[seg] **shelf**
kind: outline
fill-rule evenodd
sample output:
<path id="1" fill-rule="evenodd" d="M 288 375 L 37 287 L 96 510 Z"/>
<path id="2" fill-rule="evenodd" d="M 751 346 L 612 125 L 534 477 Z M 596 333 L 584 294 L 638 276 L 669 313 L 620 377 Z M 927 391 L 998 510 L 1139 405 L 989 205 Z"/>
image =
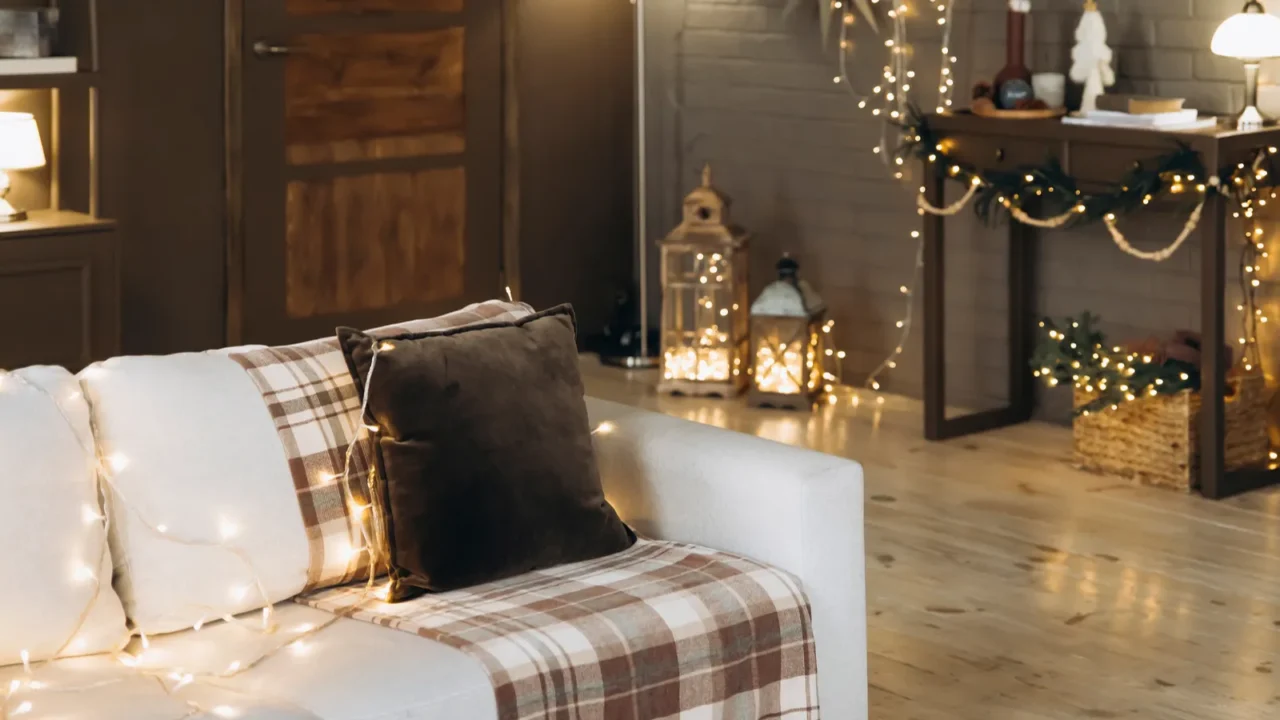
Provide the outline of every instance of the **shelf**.
<path id="1" fill-rule="evenodd" d="M 88 232 L 109 229 L 116 225 L 115 221 L 94 217 L 74 210 L 30 210 L 27 220 L 15 222 L 0 223 L 0 243 L 4 240 L 81 232 Z"/>
<path id="2" fill-rule="evenodd" d="M 0 74 L 0 90 L 27 89 L 82 89 L 94 86 L 98 77 L 97 73 L 87 71 L 71 73 L 19 74 L 9 75 Z"/>

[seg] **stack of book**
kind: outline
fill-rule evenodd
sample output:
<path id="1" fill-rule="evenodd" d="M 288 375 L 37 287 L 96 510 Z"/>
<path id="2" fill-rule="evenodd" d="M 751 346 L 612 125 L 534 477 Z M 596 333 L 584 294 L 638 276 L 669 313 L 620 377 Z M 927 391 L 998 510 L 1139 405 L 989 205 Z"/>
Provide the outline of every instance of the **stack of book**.
<path id="1" fill-rule="evenodd" d="M 1189 130 L 1214 127 L 1218 120 L 1212 116 L 1201 118 L 1196 109 L 1184 109 L 1185 99 L 1153 98 L 1123 95 L 1110 95 L 1097 98 L 1098 110 L 1074 113 L 1062 120 L 1066 124 L 1090 126 L 1119 127 L 1159 130 Z"/>

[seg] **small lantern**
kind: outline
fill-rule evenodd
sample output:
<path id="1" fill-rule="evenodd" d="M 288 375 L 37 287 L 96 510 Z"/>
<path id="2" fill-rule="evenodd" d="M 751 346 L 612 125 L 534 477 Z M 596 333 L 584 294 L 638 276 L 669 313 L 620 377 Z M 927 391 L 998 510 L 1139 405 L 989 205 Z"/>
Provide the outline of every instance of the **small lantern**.
<path id="1" fill-rule="evenodd" d="M 808 284 L 798 278 L 799 263 L 785 254 L 777 264 L 778 279 L 766 287 L 750 308 L 750 329 L 752 341 L 752 382 L 748 404 L 759 407 L 775 407 L 795 409 L 810 409 L 824 388 L 822 337 L 822 319 L 826 309 L 824 302 Z"/>
<path id="2" fill-rule="evenodd" d="M 682 223 L 660 242 L 663 298 L 661 336 L 663 377 L 657 391 L 678 394 L 730 397 L 742 391 L 747 378 L 747 292 L 747 233 L 731 224 L 729 213 L 731 200 L 712 186 L 710 166 L 703 169 L 702 184 L 685 198 Z"/>

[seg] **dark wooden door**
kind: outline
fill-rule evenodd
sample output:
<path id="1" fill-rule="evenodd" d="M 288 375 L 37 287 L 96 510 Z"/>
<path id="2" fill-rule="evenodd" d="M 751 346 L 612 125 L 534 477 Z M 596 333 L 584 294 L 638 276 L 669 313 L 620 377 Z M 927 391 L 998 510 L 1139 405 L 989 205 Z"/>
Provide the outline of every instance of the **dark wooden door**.
<path id="1" fill-rule="evenodd" d="M 339 323 L 364 327 L 438 313 L 501 293 L 502 171 L 502 43 L 500 3 L 489 0 L 245 0 L 240 35 L 240 137 L 229 142 L 240 158 L 240 168 L 231 167 L 231 185 L 240 188 L 242 243 L 238 259 L 233 239 L 231 262 L 242 274 L 229 285 L 229 336 L 233 341 L 275 343 L 328 335 Z"/>

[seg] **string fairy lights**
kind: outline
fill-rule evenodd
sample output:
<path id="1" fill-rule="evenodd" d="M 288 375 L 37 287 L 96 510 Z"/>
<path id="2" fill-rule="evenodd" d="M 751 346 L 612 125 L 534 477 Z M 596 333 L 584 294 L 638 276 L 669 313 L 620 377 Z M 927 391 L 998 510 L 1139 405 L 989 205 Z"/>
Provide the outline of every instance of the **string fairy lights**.
<path id="1" fill-rule="evenodd" d="M 1241 315 L 1241 333 L 1237 341 L 1242 349 L 1240 363 L 1245 371 L 1251 371 L 1256 367 L 1261 367 L 1261 355 L 1257 339 L 1259 324 L 1268 324 L 1269 318 L 1258 305 L 1256 292 L 1262 282 L 1258 277 L 1260 261 L 1269 257 L 1266 247 L 1263 228 L 1255 220 L 1258 209 L 1267 205 L 1268 197 L 1275 200 L 1277 194 L 1273 186 L 1266 186 L 1267 179 L 1272 177 L 1279 148 L 1272 146 L 1256 153 L 1251 163 L 1239 163 L 1223 191 L 1235 195 L 1239 206 L 1233 213 L 1234 218 L 1242 221 L 1243 242 L 1240 260 L 1240 284 L 1241 302 L 1236 306 Z"/>
<path id="2" fill-rule="evenodd" d="M 849 71 L 849 57 L 855 47 L 850 35 L 857 20 L 850 6 L 842 0 L 833 0 L 830 7 L 839 17 L 838 73 L 832 80 L 848 89 L 856 99 L 858 108 L 881 120 L 878 142 L 872 149 L 896 180 L 910 180 L 905 158 L 893 152 L 890 135 L 891 128 L 900 128 L 912 114 L 910 96 L 917 73 L 911 66 L 914 51 L 907 37 L 907 21 L 915 12 L 906 0 L 888 0 L 892 33 L 883 43 L 889 56 L 878 81 L 867 95 L 862 95 L 855 86 Z M 918 242 L 910 283 L 899 288 L 905 299 L 903 318 L 895 323 L 898 334 L 893 350 L 865 379 L 864 388 L 877 392 L 881 389 L 880 377 L 896 367 L 911 334 L 915 295 L 923 265 L 924 239 L 918 231 L 913 230 L 910 235 Z M 933 23 L 942 28 L 936 110 L 943 113 L 953 106 L 957 57 L 952 54 L 952 33 L 955 8 L 960 0 L 928 0 L 935 14 Z M 968 197 L 950 214 L 958 213 L 978 190 L 975 184 Z M 911 131 L 902 128 L 899 140 Z M 877 404 L 884 404 L 883 395 L 877 395 Z M 881 0 L 870 0 L 871 5 L 878 5 Z M 833 365 L 839 371 L 843 367 L 838 362 Z M 917 209 L 918 216 L 924 214 L 925 209 Z M 853 402 L 859 402 L 855 392 Z"/>
<path id="3" fill-rule="evenodd" d="M 235 659 L 219 672 L 191 673 L 179 667 L 150 667 L 145 660 L 152 643 L 144 632 L 134 630 L 141 650 L 135 654 L 123 650 L 112 654 L 118 664 L 135 675 L 154 680 L 164 694 L 188 710 L 173 720 L 183 720 L 199 713 L 234 719 L 243 713 L 239 707 L 223 703 L 207 707 L 193 700 L 176 698 L 176 692 L 196 682 L 219 680 L 240 675 L 287 648 L 296 658 L 307 655 L 309 638 L 361 609 L 370 598 L 384 598 L 384 592 L 374 588 L 382 555 L 381 517 L 378 503 L 360 503 L 350 488 L 353 455 L 357 445 L 370 441 L 380 428 L 363 420 L 367 417 L 369 392 L 362 399 L 356 432 L 347 448 L 341 475 L 326 473 L 326 480 L 341 483 L 345 501 L 352 510 L 361 545 L 352 547 L 351 553 L 368 555 L 368 575 L 363 590 L 351 606 L 321 622 L 303 624 L 282 635 L 281 640 L 251 659 Z M 199 606 L 208 612 L 194 623 L 191 631 L 198 632 L 211 617 L 262 635 L 275 635 L 278 630 L 265 586 L 248 553 L 231 542 L 240 534 L 240 527 L 231 517 L 216 516 L 217 540 L 181 537 L 162 524 L 151 522 L 122 490 L 115 478 L 129 467 L 129 457 L 121 452 L 105 453 L 85 441 L 62 405 L 44 388 L 16 374 L 0 371 L 0 391 L 11 378 L 49 397 L 94 468 L 93 490 L 99 507 L 82 507 L 83 522 L 100 525 L 96 567 L 102 567 L 109 551 L 110 517 L 100 509 L 109 503 L 134 518 L 143 529 L 170 542 L 192 547 L 215 548 L 232 554 L 244 565 L 252 579 L 246 584 L 231 585 L 226 598 L 237 605 L 254 593 L 264 602 L 260 623 L 246 623 L 216 606 Z M 25 716 L 37 708 L 37 700 L 30 694 L 53 687 L 59 693 L 85 691 L 124 681 L 127 675 L 71 686 L 56 685 L 37 679 L 37 673 L 76 649 L 72 647 L 110 578 L 101 578 L 86 562 L 73 567 L 71 582 L 94 584 L 92 595 L 64 642 L 45 660 L 33 663 L 28 649 L 19 651 L 24 675 L 11 681 L 0 695 L 0 718 Z M 369 388 L 380 354 L 394 350 L 394 344 L 385 341 L 375 346 L 364 386 Z M 376 485 L 376 467 L 371 463 L 366 481 L 371 499 Z M 372 523 L 363 522 L 366 514 L 372 516 Z"/>

